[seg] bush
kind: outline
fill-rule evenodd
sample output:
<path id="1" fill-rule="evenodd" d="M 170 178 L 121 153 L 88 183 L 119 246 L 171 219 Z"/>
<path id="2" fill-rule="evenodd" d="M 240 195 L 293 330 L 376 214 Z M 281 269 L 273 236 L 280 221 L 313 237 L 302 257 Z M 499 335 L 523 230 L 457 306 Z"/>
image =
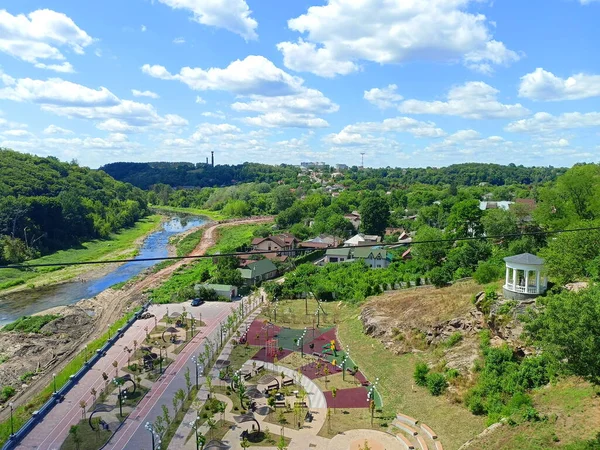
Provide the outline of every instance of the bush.
<path id="1" fill-rule="evenodd" d="M 428 276 L 431 282 L 434 286 L 439 288 L 447 285 L 452 279 L 452 275 L 444 266 L 440 267 L 438 266 L 429 271 Z"/>
<path id="2" fill-rule="evenodd" d="M 463 335 L 459 332 L 455 332 L 446 340 L 445 345 L 448 348 L 450 348 L 462 341 L 463 337 Z"/>
<path id="3" fill-rule="evenodd" d="M 415 382 L 419 386 L 426 386 L 427 384 L 427 376 L 429 372 L 429 368 L 426 363 L 418 363 L 415 368 L 414 377 Z"/>
<path id="4" fill-rule="evenodd" d="M 482 284 L 486 284 L 497 280 L 502 277 L 502 268 L 492 262 L 480 262 L 478 266 L 473 275 L 473 277 L 478 283 Z"/>
<path id="5" fill-rule="evenodd" d="M 11 397 L 15 394 L 16 390 L 11 386 L 4 386 L 0 392 L 0 403 L 4 403 L 5 402 Z"/>
<path id="6" fill-rule="evenodd" d="M 27 333 L 39 333 L 41 328 L 48 323 L 60 317 L 59 315 L 43 315 L 39 316 L 24 316 L 13 322 L 4 326 L 3 331 L 13 331 Z"/>
<path id="7" fill-rule="evenodd" d="M 435 372 L 427 375 L 426 380 L 427 387 L 432 396 L 438 396 L 444 393 L 448 385 L 447 381 L 443 374 Z"/>

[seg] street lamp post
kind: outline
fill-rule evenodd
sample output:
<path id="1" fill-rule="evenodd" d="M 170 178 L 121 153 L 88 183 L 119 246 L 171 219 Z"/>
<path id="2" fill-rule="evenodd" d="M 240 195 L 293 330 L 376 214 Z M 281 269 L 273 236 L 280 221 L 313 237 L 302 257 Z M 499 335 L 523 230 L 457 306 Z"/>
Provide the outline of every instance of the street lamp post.
<path id="1" fill-rule="evenodd" d="M 55 394 L 57 393 L 56 382 L 56 375 L 57 377 L 56 373 L 54 373 L 52 374 L 53 378 L 53 393 Z"/>
<path id="2" fill-rule="evenodd" d="M 150 422 L 146 422 L 145 427 L 145 429 L 149 431 L 151 433 L 152 443 L 152 450 L 155 450 L 156 446 L 157 443 L 160 449 L 161 442 L 160 437 L 161 436 L 158 436 L 154 429 L 152 424 Z M 157 440 L 158 442 L 155 441 Z"/>
<path id="3" fill-rule="evenodd" d="M 191 358 L 194 363 L 195 368 L 196 386 L 197 391 L 199 388 L 199 374 L 201 366 L 196 356 L 194 354 Z"/>
<path id="4" fill-rule="evenodd" d="M 195 430 L 195 434 L 196 450 L 200 450 L 200 443 L 198 433 L 198 421 L 200 418 L 201 417 L 197 416 L 194 421 L 190 423 L 190 426 Z"/>
<path id="5" fill-rule="evenodd" d="M 11 431 L 10 436 L 12 438 L 14 434 L 13 414 L 13 411 L 14 403 L 12 402 L 9 403 L 10 411 L 10 427 Z"/>
<path id="6" fill-rule="evenodd" d="M 118 396 L 119 404 L 119 411 L 120 417 L 123 417 L 122 409 L 122 405 L 123 393 L 121 389 L 121 383 L 116 377 L 115 379 L 114 377 L 113 382 L 118 388 L 119 392 Z"/>

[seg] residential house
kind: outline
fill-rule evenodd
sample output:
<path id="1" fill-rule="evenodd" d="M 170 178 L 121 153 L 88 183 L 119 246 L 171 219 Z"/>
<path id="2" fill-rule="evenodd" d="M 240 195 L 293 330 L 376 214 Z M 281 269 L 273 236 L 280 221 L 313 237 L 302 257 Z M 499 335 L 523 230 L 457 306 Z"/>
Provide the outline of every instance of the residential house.
<path id="1" fill-rule="evenodd" d="M 247 285 L 252 285 L 274 278 L 278 275 L 278 269 L 269 258 L 257 261 L 248 264 L 243 268 L 236 269 L 240 272 L 246 286 Z"/>
<path id="2" fill-rule="evenodd" d="M 387 268 L 392 260 L 392 255 L 383 248 L 375 247 L 367 248 L 369 247 L 361 247 L 353 249 L 353 258 L 356 260 L 363 260 L 366 264 L 372 268 Z"/>
<path id="3" fill-rule="evenodd" d="M 412 259 L 412 247 L 410 247 L 402 254 L 401 258 L 406 261 L 407 260 Z"/>
<path id="4" fill-rule="evenodd" d="M 509 209 L 514 202 L 508 201 L 480 201 L 480 205 L 479 206 L 480 210 L 499 209 L 505 210 L 505 211 L 509 210 Z"/>
<path id="5" fill-rule="evenodd" d="M 398 238 L 398 243 L 401 244 L 407 244 L 411 243 L 413 239 L 411 235 L 403 231 Z"/>
<path id="6" fill-rule="evenodd" d="M 354 246 L 359 246 L 371 244 L 375 244 L 381 242 L 381 237 L 373 235 L 367 235 L 360 233 L 345 241 L 344 244 L 345 247 Z"/>
<path id="7" fill-rule="evenodd" d="M 390 236 L 396 234 L 400 234 L 404 232 L 405 231 L 404 228 L 387 227 L 385 230 L 385 234 L 386 236 Z"/>
<path id="8" fill-rule="evenodd" d="M 358 230 L 360 226 L 361 222 L 361 217 L 359 213 L 355 211 L 354 212 L 347 214 L 344 215 L 344 218 L 350 221 L 352 224 L 355 230 Z"/>
<path id="9" fill-rule="evenodd" d="M 204 283 L 206 284 L 196 284 L 194 288 L 197 292 L 201 286 L 202 287 L 213 290 L 220 296 L 228 299 L 232 299 L 238 296 L 238 291 L 237 287 L 232 285 L 212 284 Z"/>
<path id="10" fill-rule="evenodd" d="M 324 262 L 327 263 L 333 263 L 344 262 L 348 261 L 352 259 L 352 249 L 348 247 L 342 248 L 331 248 L 327 250 L 325 255 Z"/>
<path id="11" fill-rule="evenodd" d="M 321 235 L 306 241 L 300 243 L 298 247 L 307 248 L 313 248 L 324 249 L 333 247 L 337 247 L 341 241 L 333 236 L 325 234 L 321 234 Z"/>
<path id="12" fill-rule="evenodd" d="M 338 171 L 347 170 L 349 169 L 348 165 L 344 164 L 336 164 L 336 168 Z"/>
<path id="13" fill-rule="evenodd" d="M 287 233 L 283 233 L 278 235 L 270 236 L 263 238 L 255 238 L 252 242 L 252 247 L 253 251 L 270 252 L 285 254 L 285 250 L 292 250 L 296 248 L 299 241 L 294 235 Z"/>

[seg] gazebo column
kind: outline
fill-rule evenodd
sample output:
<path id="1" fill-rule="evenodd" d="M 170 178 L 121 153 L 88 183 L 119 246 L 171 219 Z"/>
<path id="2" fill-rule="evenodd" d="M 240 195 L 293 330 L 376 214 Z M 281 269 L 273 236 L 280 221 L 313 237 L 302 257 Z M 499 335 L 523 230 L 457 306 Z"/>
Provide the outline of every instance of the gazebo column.
<path id="1" fill-rule="evenodd" d="M 536 292 L 539 293 L 540 291 L 540 285 L 541 287 L 540 281 L 541 283 L 540 271 L 536 271 Z"/>
<path id="2" fill-rule="evenodd" d="M 529 287 L 529 271 L 528 269 L 524 271 L 525 275 L 525 292 L 527 292 Z"/>
<path id="3" fill-rule="evenodd" d="M 505 285 L 509 285 L 509 273 L 510 269 L 507 265 L 506 269 L 505 284 Z"/>
<path id="4" fill-rule="evenodd" d="M 513 268 L 513 290 L 517 285 L 517 269 Z"/>

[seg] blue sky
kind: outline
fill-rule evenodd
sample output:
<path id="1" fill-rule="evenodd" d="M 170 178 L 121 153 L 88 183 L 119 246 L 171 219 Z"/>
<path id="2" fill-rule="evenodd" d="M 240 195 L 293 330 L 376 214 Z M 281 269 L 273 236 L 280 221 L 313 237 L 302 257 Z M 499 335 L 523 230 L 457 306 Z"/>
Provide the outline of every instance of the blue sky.
<path id="1" fill-rule="evenodd" d="M 366 166 L 439 166 L 469 161 L 563 166 L 582 161 L 599 162 L 600 148 L 600 0 L 295 0 L 291 2 L 268 0 L 105 0 L 98 2 L 63 0 L 3 0 L 0 11 L 0 146 L 41 155 L 52 155 L 93 167 L 114 161 L 202 161 L 214 150 L 217 163 L 263 162 L 279 164 L 306 161 L 358 164 L 363 151 Z"/>

